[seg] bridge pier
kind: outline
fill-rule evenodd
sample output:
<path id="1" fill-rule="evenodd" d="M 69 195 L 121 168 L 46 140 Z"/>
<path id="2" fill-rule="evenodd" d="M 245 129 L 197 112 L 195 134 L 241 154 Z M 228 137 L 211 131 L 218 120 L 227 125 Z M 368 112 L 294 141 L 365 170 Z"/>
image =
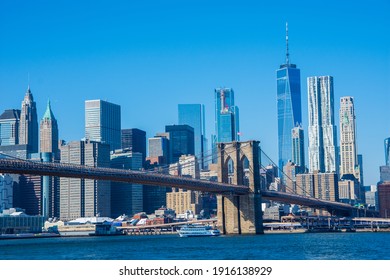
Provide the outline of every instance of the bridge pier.
<path id="1" fill-rule="evenodd" d="M 259 165 L 260 160 L 259 153 L 258 141 L 248 141 L 244 142 L 218 143 L 218 150 L 219 155 L 218 160 L 218 177 L 220 182 L 226 183 L 230 183 L 238 185 L 248 185 L 250 192 L 246 195 L 217 195 L 218 215 L 218 225 L 224 234 L 263 234 L 263 226 L 261 206 L 261 201 Z M 244 166 L 249 170 L 245 176 Z"/>

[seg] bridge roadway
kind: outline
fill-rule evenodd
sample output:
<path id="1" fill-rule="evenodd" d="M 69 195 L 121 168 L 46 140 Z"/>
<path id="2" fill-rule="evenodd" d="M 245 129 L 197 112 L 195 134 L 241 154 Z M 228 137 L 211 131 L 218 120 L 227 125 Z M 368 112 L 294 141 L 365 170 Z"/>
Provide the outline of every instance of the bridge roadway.
<path id="1" fill-rule="evenodd" d="M 34 175 L 79 178 L 115 181 L 154 186 L 181 188 L 190 190 L 227 195 L 245 195 L 249 194 L 249 189 L 247 186 L 233 185 L 225 183 L 214 182 L 184 177 L 180 177 L 162 174 L 138 171 L 96 167 L 80 165 L 59 163 L 47 163 L 35 161 L 2 158 L 0 161 L 0 173 L 23 174 L 30 174 Z M 292 204 L 304 205 L 310 207 L 318 209 L 325 209 L 331 213 L 352 213 L 358 209 L 347 204 L 308 197 L 289 193 L 273 191 L 262 190 L 260 195 L 265 199 Z M 366 211 L 369 217 L 375 215 L 374 211 Z"/>

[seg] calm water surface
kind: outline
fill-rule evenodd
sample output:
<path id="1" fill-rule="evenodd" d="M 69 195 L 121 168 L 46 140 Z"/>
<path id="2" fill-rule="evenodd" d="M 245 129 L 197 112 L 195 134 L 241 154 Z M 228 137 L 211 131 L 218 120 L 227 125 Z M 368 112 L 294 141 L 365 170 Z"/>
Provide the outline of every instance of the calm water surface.
<path id="1" fill-rule="evenodd" d="M 139 236 L 81 237 L 14 240 L 0 240 L 0 259 L 5 260 L 86 260 L 119 260 L 126 259 L 149 260 L 254 260 L 262 259 L 271 260 L 390 260 L 390 233 L 316 233 L 314 234 L 275 234 L 240 236 L 229 236 L 194 238 L 181 238 L 175 235 Z"/>

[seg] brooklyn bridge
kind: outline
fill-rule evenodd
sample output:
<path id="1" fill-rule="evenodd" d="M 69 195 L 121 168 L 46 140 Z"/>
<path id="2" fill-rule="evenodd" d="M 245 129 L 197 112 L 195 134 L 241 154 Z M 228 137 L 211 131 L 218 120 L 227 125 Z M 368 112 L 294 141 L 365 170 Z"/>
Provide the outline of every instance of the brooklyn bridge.
<path id="1" fill-rule="evenodd" d="M 362 210 L 348 204 L 280 191 L 272 191 L 262 188 L 260 182 L 260 166 L 259 141 L 247 141 L 245 142 L 218 143 L 218 182 L 209 181 L 149 172 L 96 167 L 63 163 L 41 162 L 9 158 L 0 158 L 0 173 L 23 174 L 77 178 L 114 181 L 140 184 L 152 187 L 171 187 L 217 194 L 218 208 L 218 223 L 225 233 L 263 233 L 263 227 L 261 206 L 262 200 L 269 200 L 291 204 L 296 204 L 317 209 L 323 209 L 335 215 L 344 216 L 362 216 Z M 248 162 L 250 172 L 245 185 L 244 181 L 244 161 Z M 233 161 L 235 167 L 232 175 L 228 173 L 228 161 Z M 368 216 L 375 216 L 377 212 L 368 210 L 363 213 Z"/>

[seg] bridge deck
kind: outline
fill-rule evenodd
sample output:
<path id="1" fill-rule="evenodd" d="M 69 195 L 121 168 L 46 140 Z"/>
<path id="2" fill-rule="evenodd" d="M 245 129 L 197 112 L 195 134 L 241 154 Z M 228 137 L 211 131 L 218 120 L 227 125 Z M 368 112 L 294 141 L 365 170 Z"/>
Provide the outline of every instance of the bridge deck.
<path id="1" fill-rule="evenodd" d="M 27 174 L 46 176 L 52 176 L 115 181 L 154 186 L 179 188 L 218 194 L 229 195 L 245 195 L 249 194 L 249 188 L 246 186 L 233 185 L 229 184 L 175 176 L 138 171 L 126 170 L 69 164 L 59 163 L 46 163 L 23 160 L 9 159 L 0 159 L 0 173 Z M 261 190 L 262 198 L 285 203 L 303 205 L 314 208 L 321 209 L 325 209 L 330 212 L 337 211 L 349 213 L 360 210 L 350 205 L 338 202 L 324 200 L 288 193 L 264 190 Z M 370 216 L 378 215 L 376 211 L 364 211 Z"/>

